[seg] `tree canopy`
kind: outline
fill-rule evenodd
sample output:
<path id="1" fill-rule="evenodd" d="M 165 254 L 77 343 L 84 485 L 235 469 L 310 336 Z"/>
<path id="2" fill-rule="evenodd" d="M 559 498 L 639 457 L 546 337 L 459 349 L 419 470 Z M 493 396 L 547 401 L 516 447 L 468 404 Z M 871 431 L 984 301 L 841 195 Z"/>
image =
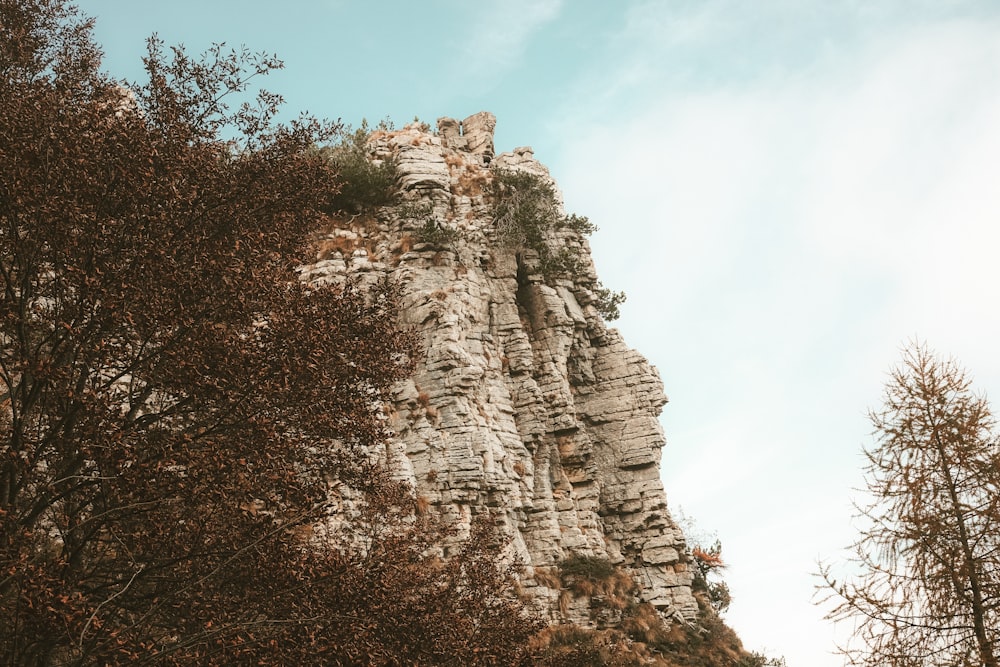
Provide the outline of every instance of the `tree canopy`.
<path id="1" fill-rule="evenodd" d="M 274 123 L 280 97 L 266 92 L 232 110 L 228 105 L 255 78 L 281 65 L 274 57 L 214 48 L 199 59 L 150 39 L 144 86 L 127 85 L 104 74 L 89 22 L 60 0 L 0 0 L 0 619 L 0 662 L 21 665 L 160 664 L 514 664 L 535 625 L 512 594 L 511 567 L 499 559 L 495 533 L 481 525 L 461 554 L 445 563 L 432 548 L 445 529 L 414 518 L 410 490 L 389 479 L 375 455 L 387 436 L 380 404 L 390 385 L 408 373 L 415 350 L 413 337 L 398 328 L 393 286 L 309 287 L 294 272 L 343 179 L 315 146 L 331 137 L 337 127 L 305 117 L 288 125 Z M 341 490 L 350 488 L 376 516 L 365 539 L 336 529 Z"/>

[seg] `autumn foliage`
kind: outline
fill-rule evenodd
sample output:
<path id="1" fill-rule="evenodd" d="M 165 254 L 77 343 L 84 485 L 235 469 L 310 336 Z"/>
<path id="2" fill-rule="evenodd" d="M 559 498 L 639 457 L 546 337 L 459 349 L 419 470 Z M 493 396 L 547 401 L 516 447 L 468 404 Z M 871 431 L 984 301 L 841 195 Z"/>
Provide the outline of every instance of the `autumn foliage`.
<path id="1" fill-rule="evenodd" d="M 378 403 L 392 383 L 408 373 L 415 350 L 411 336 L 397 328 L 393 286 L 307 287 L 294 270 L 342 181 L 315 147 L 336 128 L 305 118 L 286 126 L 274 123 L 279 97 L 266 93 L 232 111 L 226 102 L 279 63 L 271 57 L 214 49 L 199 60 L 150 40 L 146 85 L 128 87 L 102 73 L 89 25 L 59 0 L 0 0 L 0 663 L 13 665 L 514 664 L 536 623 L 525 617 L 489 523 L 479 525 L 456 558 L 440 560 L 434 545 L 450 537 L 445 528 L 414 519 L 410 491 L 387 478 L 374 455 L 387 437 Z M 338 528 L 346 494 L 362 517 L 351 531 Z"/>
<path id="2" fill-rule="evenodd" d="M 853 637 L 840 649 L 850 664 L 862 667 L 905 667 L 931 665 L 944 667 L 997 666 L 1000 653 L 1000 445 L 995 414 L 985 396 L 974 391 L 970 375 L 955 360 L 939 357 L 923 345 L 915 342 L 904 349 L 902 363 L 889 373 L 881 407 L 869 413 L 877 442 L 865 451 L 867 503 L 858 503 L 860 532 L 851 549 L 851 575 L 836 576 L 830 564 L 821 566 L 823 600 L 834 605 L 827 618 L 849 622 Z"/>
<path id="3" fill-rule="evenodd" d="M 719 550 L 714 548 L 707 551 L 700 546 L 696 546 L 691 549 L 691 556 L 694 559 L 699 570 L 703 576 L 714 570 L 724 568 L 725 566 Z"/>

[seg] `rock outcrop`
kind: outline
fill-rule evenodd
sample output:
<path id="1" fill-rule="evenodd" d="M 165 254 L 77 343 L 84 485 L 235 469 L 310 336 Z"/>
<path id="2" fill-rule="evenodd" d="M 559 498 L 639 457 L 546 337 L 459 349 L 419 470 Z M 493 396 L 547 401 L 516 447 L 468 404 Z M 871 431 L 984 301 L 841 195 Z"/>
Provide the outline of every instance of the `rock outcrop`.
<path id="1" fill-rule="evenodd" d="M 529 147 L 494 155 L 492 114 L 482 112 L 460 122 L 440 118 L 436 134 L 416 123 L 400 130 L 372 135 L 372 159 L 394 159 L 399 169 L 400 204 L 348 229 L 332 230 L 317 262 L 302 269 L 308 281 L 340 280 L 349 275 L 372 281 L 388 275 L 402 285 L 403 322 L 418 332 L 425 352 L 412 379 L 397 386 L 390 412 L 395 437 L 386 455 L 399 475 L 409 480 L 425 505 L 465 531 L 475 515 L 489 511 L 500 517 L 514 553 L 527 565 L 521 585 L 552 620 L 613 625 L 615 616 L 593 599 L 560 592 L 552 582 L 560 564 L 572 555 L 606 559 L 631 575 L 637 586 L 637 601 L 650 602 L 666 617 L 693 621 L 697 613 L 682 533 L 670 517 L 658 469 L 664 439 L 657 417 L 666 400 L 657 371 L 603 322 L 595 305 L 597 280 L 586 239 L 571 229 L 558 230 L 551 243 L 578 250 L 584 269 L 570 279 L 545 281 L 532 251 L 498 245 L 484 187 L 497 169 L 522 170 L 550 178 Z"/>

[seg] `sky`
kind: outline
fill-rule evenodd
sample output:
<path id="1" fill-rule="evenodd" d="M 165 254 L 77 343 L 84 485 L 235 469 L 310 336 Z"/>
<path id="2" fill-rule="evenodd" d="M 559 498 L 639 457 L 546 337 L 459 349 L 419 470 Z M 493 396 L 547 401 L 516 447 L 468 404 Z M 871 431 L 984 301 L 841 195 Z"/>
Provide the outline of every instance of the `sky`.
<path id="1" fill-rule="evenodd" d="M 669 505 L 721 539 L 734 601 L 726 617 L 749 649 L 785 657 L 791 667 L 836 667 L 843 661 L 832 654 L 836 631 L 813 601 L 817 560 L 837 564 L 856 535 L 850 502 L 862 485 L 862 448 L 873 444 L 866 411 L 878 406 L 886 375 L 908 341 L 918 340 L 961 361 L 987 396 L 1000 394 L 1000 267 L 995 258 L 1000 245 L 1000 3 L 996 0 L 520 0 L 465 2 L 457 0 L 285 0 L 281 3 L 252 0 L 79 0 L 80 9 L 97 19 L 95 35 L 105 50 L 105 68 L 118 77 L 141 81 L 145 38 L 154 33 L 197 54 L 216 41 L 279 55 L 286 66 L 263 83 L 286 98 L 287 119 L 302 111 L 355 124 L 390 117 L 397 125 L 488 110 L 497 115 L 497 152 L 529 144 L 560 184 L 568 211 L 587 216 L 600 227 L 590 243 L 603 284 L 629 294 L 616 327 L 660 370 L 670 400 L 661 418 L 667 437 L 662 467 Z"/>

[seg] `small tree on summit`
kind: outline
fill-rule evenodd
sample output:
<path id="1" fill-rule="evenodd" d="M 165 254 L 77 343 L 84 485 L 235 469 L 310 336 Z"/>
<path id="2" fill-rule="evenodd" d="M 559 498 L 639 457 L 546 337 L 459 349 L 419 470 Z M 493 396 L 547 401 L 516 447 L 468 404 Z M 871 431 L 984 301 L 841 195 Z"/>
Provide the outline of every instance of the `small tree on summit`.
<path id="1" fill-rule="evenodd" d="M 941 360 L 920 344 L 905 349 L 902 365 L 892 371 L 885 390 L 883 408 L 870 413 L 878 444 L 866 453 L 868 460 L 866 474 L 870 503 L 858 509 L 866 524 L 853 548 L 852 565 L 862 574 L 846 581 L 836 580 L 829 567 L 822 567 L 823 588 L 837 604 L 828 618 L 855 623 L 854 644 L 841 648 L 852 664 L 864 667 L 943 667 L 996 666 L 1000 645 L 1000 445 L 994 430 L 997 424 L 986 398 L 973 392 L 968 374 L 952 360 Z"/>

